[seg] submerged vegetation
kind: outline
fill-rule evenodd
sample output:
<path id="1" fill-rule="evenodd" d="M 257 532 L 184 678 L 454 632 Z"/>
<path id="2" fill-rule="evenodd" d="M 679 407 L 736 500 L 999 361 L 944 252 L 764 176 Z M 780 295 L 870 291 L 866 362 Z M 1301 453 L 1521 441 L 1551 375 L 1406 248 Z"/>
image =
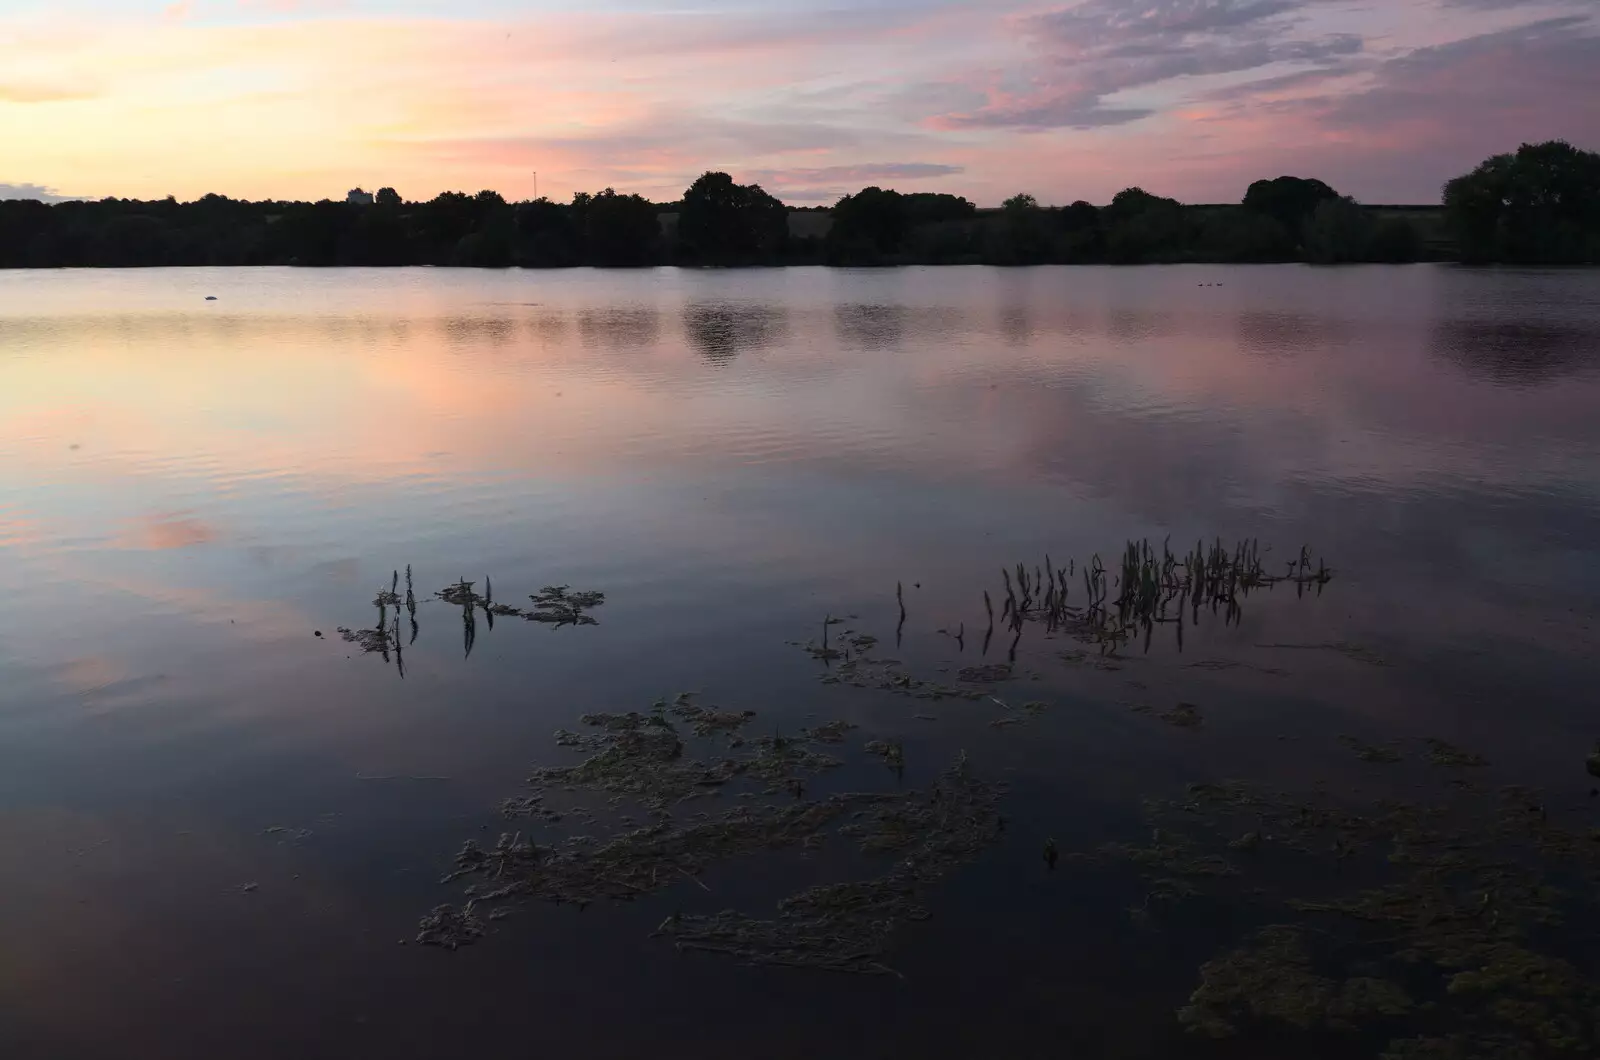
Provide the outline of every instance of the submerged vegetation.
<path id="1" fill-rule="evenodd" d="M 520 899 L 586 906 L 600 900 L 629 901 L 687 882 L 697 884 L 706 869 L 735 857 L 787 849 L 807 851 L 844 838 L 868 854 L 894 854 L 897 860 L 875 879 L 810 888 L 782 902 L 776 919 L 758 919 L 728 910 L 713 916 L 674 914 L 655 932 L 683 949 L 721 952 L 752 963 L 793 965 L 863 973 L 889 972 L 882 959 L 895 926 L 927 915 L 919 902 L 930 885 L 977 853 L 999 834 L 998 789 L 974 779 L 962 757 L 925 791 L 842 792 L 807 799 L 806 781 L 842 764 L 829 750 L 842 746 L 853 726 L 843 721 L 821 723 L 793 737 L 744 735 L 756 714 L 704 707 L 688 692 L 658 703 L 647 713 L 585 715 L 586 733 L 557 732 L 556 743 L 587 754 L 577 765 L 540 768 L 528 780 L 530 792 L 504 805 L 505 815 L 558 825 L 571 812 L 550 807 L 562 794 L 603 796 L 613 825 L 605 838 L 574 834 L 544 845 L 508 832 L 490 849 L 468 841 L 445 882 L 470 880 L 463 907 L 439 906 L 420 923 L 418 941 L 455 949 L 483 934 L 482 908 L 495 918 Z M 691 758 L 678 722 L 689 724 L 697 736 L 722 741 L 714 756 Z M 897 743 L 865 746 L 904 773 L 903 749 Z M 717 813 L 687 809 L 736 791 L 737 805 Z M 598 823 L 593 811 L 579 806 L 575 816 L 588 828 Z M 627 808 L 645 813 L 649 823 L 635 826 Z"/>
<path id="2" fill-rule="evenodd" d="M 1176 950 L 1206 938 L 1207 954 L 1173 1008 L 1175 1024 L 1192 1036 L 1396 1059 L 1590 1057 L 1600 1053 L 1600 992 L 1592 934 L 1600 923 L 1600 830 L 1582 822 L 1595 803 L 1566 804 L 1526 787 L 1492 786 L 1486 758 L 1441 739 L 1368 740 L 1344 735 L 1348 768 L 1382 780 L 1386 798 L 1310 783 L 1295 791 L 1235 780 L 1204 780 L 1146 798 L 1137 832 L 1073 854 L 1041 827 L 1021 835 L 1034 871 L 1102 875 L 1127 887 L 1126 913 L 1132 937 L 1170 932 Z M 640 712 L 584 714 L 579 731 L 557 730 L 554 742 L 578 758 L 532 770 L 524 790 L 500 806 L 508 828 L 493 842 L 465 842 L 443 880 L 461 895 L 420 920 L 417 941 L 451 949 L 477 942 L 525 902 L 586 906 L 673 895 L 652 938 L 683 951 L 711 953 L 746 963 L 897 976 L 892 949 L 905 926 L 928 918 L 937 886 L 1007 837 L 1003 786 L 981 779 L 963 751 L 943 770 L 907 787 L 908 765 L 926 767 L 895 730 L 857 737 L 858 724 L 839 717 L 789 731 L 684 692 Z M 988 724 L 1002 729 L 1040 719 L 1057 704 L 1007 692 L 1035 675 L 1017 660 L 1017 643 L 1029 627 L 1083 643 L 1083 650 L 1038 652 L 1028 658 L 1112 670 L 1136 641 L 1150 652 L 1156 627 L 1171 624 L 1180 651 L 1184 630 L 1204 621 L 1237 628 L 1251 595 L 1291 585 L 1296 599 L 1321 594 L 1335 573 L 1308 549 L 1274 563 L 1256 542 L 1200 544 L 1184 555 L 1131 541 L 1114 568 L 1099 560 L 1005 569 L 1002 594 L 982 596 L 988 628 L 972 648 L 986 654 L 997 625 L 1009 634 L 1008 658 L 944 667 L 945 681 L 918 678 L 848 619 L 825 615 L 806 650 L 826 683 L 918 699 L 994 704 Z M 716 908 L 710 873 L 776 853 L 851 870 L 825 883 L 810 873 L 774 908 Z M 604 597 L 550 586 L 525 609 L 495 604 L 486 578 L 482 595 L 464 579 L 436 596 L 466 611 L 581 626 Z M 1373 650 L 1340 641 L 1260 643 L 1257 649 L 1329 652 L 1371 667 L 1389 664 Z M 1181 700 L 1169 709 L 1136 707 L 1205 741 L 1209 710 Z M 377 600 L 381 628 L 397 631 L 399 610 L 416 611 L 409 575 L 402 595 L 398 575 Z M 1284 670 L 1209 657 L 1168 671 L 1171 676 L 1242 668 L 1282 677 Z M 968 624 L 958 621 L 941 642 L 966 652 Z M 895 601 L 902 632 L 908 617 L 902 585 Z M 398 634 L 364 639 L 398 651 Z M 1146 689 L 1145 683 L 1107 675 L 1098 679 Z"/>
<path id="3" fill-rule="evenodd" d="M 903 790 L 908 755 L 902 739 L 884 735 L 850 747 L 855 724 L 841 719 L 814 723 L 793 733 L 754 734 L 755 711 L 719 709 L 686 692 L 642 712 L 584 714 L 582 731 L 557 730 L 556 744 L 585 756 L 573 764 L 540 767 L 529 776 L 526 790 L 501 806 L 505 817 L 558 831 L 576 823 L 584 831 L 537 840 L 520 830 L 504 833 L 492 848 L 468 841 L 445 881 L 466 884 L 461 906 L 439 906 L 420 924 L 419 941 L 453 948 L 471 942 L 519 901 L 534 900 L 585 906 L 598 901 L 629 901 L 687 883 L 704 888 L 702 873 L 729 859 L 784 849 L 807 853 L 846 842 L 868 856 L 891 857 L 876 877 L 811 886 L 780 902 L 774 916 L 727 909 L 713 914 L 673 913 L 655 933 L 685 950 L 721 953 L 755 964 L 790 964 L 835 971 L 885 973 L 888 944 L 900 924 L 925 918 L 927 891 L 954 868 L 973 859 L 1004 831 L 998 805 L 1001 789 L 974 776 L 964 754 L 925 789 Z M 822 618 L 818 639 L 799 645 L 823 667 L 822 681 L 927 700 L 989 701 L 1001 709 L 989 723 L 997 729 L 1022 724 L 1045 714 L 1051 704 L 1034 698 L 1015 708 L 994 694 L 997 685 L 1034 676 L 1016 662 L 1017 643 L 1029 622 L 1064 630 L 1110 655 L 1139 631 L 1182 615 L 1193 625 L 1203 611 L 1236 623 L 1243 595 L 1283 582 L 1320 591 L 1333 574 L 1305 550 L 1279 574 L 1269 573 L 1259 545 L 1247 541 L 1228 551 L 1218 542 L 1182 557 L 1130 542 L 1119 573 L 1108 572 L 1097 557 L 1082 569 L 1083 604 L 1069 603 L 1078 566 L 1058 570 L 1047 556 L 1043 569 L 1006 571 L 1001 619 L 1012 632 L 1008 660 L 960 665 L 945 682 L 915 677 L 900 660 L 877 655 L 879 638 L 851 627 L 856 616 Z M 493 603 L 487 581 L 482 596 L 464 579 L 437 596 L 468 611 L 582 625 L 604 596 L 552 586 L 537 596 L 531 612 Z M 877 758 L 895 780 L 894 790 L 838 791 L 808 797 L 808 786 L 853 758 Z M 1186 702 L 1161 717 L 1177 726 L 1199 726 L 1199 710 Z M 996 619 L 993 599 L 985 592 L 987 654 Z M 940 631 L 965 650 L 966 625 Z M 907 617 L 903 584 L 895 592 L 902 630 Z M 1059 853 L 1051 840 L 1045 860 L 1052 869 Z M 731 798 L 732 809 L 698 809 Z M 709 746 L 694 754 L 691 739 Z"/>
<path id="4" fill-rule="evenodd" d="M 833 796 L 863 803 L 838 833 L 854 841 L 865 855 L 891 855 L 896 859 L 884 874 L 867 880 L 812 887 L 779 902 L 777 917 L 763 919 L 728 910 L 711 916 L 672 916 L 658 930 L 681 949 L 709 951 L 729 955 L 754 964 L 779 964 L 867 974 L 894 973 L 883 961 L 894 931 L 906 922 L 931 916 L 923 903 L 930 888 L 953 870 L 975 859 L 1002 831 L 997 788 L 974 778 L 963 755 L 925 791 L 902 792 L 891 796 Z"/>
<path id="5" fill-rule="evenodd" d="M 1261 925 L 1238 946 L 1207 962 L 1178 1020 L 1193 1033 L 1207 1037 L 1266 1036 L 1291 1048 L 1290 1033 L 1347 1034 L 1356 1053 L 1364 1042 L 1385 1057 L 1590 1057 L 1600 1048 L 1600 984 L 1593 978 L 1600 877 L 1600 829 L 1557 822 L 1548 797 L 1522 786 L 1489 790 L 1459 773 L 1488 766 L 1481 757 L 1436 740 L 1422 741 L 1417 782 L 1435 791 L 1431 801 L 1383 800 L 1367 805 L 1319 792 L 1291 793 L 1239 782 L 1191 784 L 1179 797 L 1150 799 L 1145 807 L 1150 839 L 1142 845 L 1111 844 L 1075 857 L 1081 865 L 1133 866 L 1147 893 L 1129 910 L 1138 924 L 1179 933 L 1219 915 Z M 1403 758 L 1397 745 L 1380 747 L 1345 739 L 1362 760 L 1392 765 Z"/>

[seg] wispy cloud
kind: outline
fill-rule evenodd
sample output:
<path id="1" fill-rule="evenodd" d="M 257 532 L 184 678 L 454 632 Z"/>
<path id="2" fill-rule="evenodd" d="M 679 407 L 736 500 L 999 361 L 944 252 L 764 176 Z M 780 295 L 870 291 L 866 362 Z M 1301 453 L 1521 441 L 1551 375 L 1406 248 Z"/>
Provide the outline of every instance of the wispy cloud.
<path id="1" fill-rule="evenodd" d="M 1154 107 L 1111 103 L 1117 94 L 1185 78 L 1236 73 L 1287 64 L 1324 64 L 1360 54 L 1364 38 L 1349 32 L 1302 36 L 1302 19 L 1296 16 L 1311 0 L 1089 0 L 1076 6 L 1029 16 L 1020 22 L 1037 56 L 1025 83 L 1019 87 L 995 86 L 987 105 L 971 111 L 948 115 L 937 122 L 945 127 L 1092 128 L 1136 121 L 1156 113 Z"/>
<path id="2" fill-rule="evenodd" d="M 36 200 L 48 203 L 68 201 L 76 197 L 62 195 L 52 188 L 32 183 L 0 183 L 0 200 Z"/>
<path id="3" fill-rule="evenodd" d="M 877 180 L 919 180 L 950 176 L 964 172 L 964 167 L 933 163 L 915 162 L 832 166 L 812 169 L 756 170 L 749 175 L 754 178 L 773 183 L 813 183 L 823 181 L 862 182 Z"/>
<path id="4" fill-rule="evenodd" d="M 0 103 L 24 104 L 64 102 L 89 99 L 101 94 L 102 87 L 88 80 L 72 81 L 65 79 L 51 79 L 29 80 L 18 79 L 14 80 L 0 80 Z"/>
<path id="5" fill-rule="evenodd" d="M 832 204 L 844 195 L 853 193 L 868 185 L 900 185 L 937 180 L 944 181 L 964 173 L 966 167 L 941 163 L 907 162 L 903 163 L 874 163 L 791 169 L 757 169 L 746 172 L 745 177 L 759 183 L 767 190 L 797 204 Z"/>

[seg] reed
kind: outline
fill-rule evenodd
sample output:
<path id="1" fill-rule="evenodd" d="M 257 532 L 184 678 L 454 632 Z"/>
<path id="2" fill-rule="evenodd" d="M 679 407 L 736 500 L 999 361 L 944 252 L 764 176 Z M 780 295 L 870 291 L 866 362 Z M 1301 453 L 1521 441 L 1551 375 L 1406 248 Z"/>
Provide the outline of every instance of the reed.
<path id="1" fill-rule="evenodd" d="M 1257 538 L 1242 539 L 1229 546 L 1219 538 L 1208 544 L 1202 541 L 1180 556 L 1172 551 L 1169 538 L 1158 548 L 1149 540 L 1128 540 L 1114 568 L 1108 567 L 1097 553 L 1081 569 L 1071 560 L 1066 568 L 1058 568 L 1047 553 L 1043 567 L 1001 569 L 1007 600 L 1000 616 L 1019 637 L 1025 623 L 1043 623 L 1051 633 L 1060 630 L 1100 647 L 1103 654 L 1113 654 L 1138 637 L 1148 651 L 1157 625 L 1175 625 L 1178 644 L 1182 646 L 1185 625 L 1197 624 L 1204 610 L 1232 625 L 1241 622 L 1244 600 L 1253 592 L 1269 590 L 1280 583 L 1294 584 L 1297 593 L 1318 592 L 1332 580 L 1334 572 L 1320 557 L 1313 566 L 1310 546 L 1303 547 L 1294 559 L 1285 561 L 1284 574 L 1269 573 L 1266 555 Z M 1071 576 L 1077 573 L 1082 597 L 1073 600 Z M 992 604 L 985 590 L 985 606 L 992 619 Z"/>

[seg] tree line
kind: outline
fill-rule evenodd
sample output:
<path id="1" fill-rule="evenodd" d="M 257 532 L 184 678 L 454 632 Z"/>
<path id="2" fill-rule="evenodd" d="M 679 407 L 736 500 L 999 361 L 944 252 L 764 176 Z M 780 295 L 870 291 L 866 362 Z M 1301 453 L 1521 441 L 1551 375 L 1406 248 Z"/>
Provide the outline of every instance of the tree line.
<path id="1" fill-rule="evenodd" d="M 1052 208 L 1023 193 L 988 211 L 954 195 L 869 188 L 842 197 L 831 209 L 795 211 L 756 184 L 739 185 L 727 173 L 704 173 L 672 204 L 606 189 L 558 203 L 545 198 L 512 204 L 493 191 L 444 193 L 427 202 L 406 202 L 392 189 L 352 193 L 346 201 L 247 202 L 212 194 L 190 203 L 112 199 L 46 204 L 30 200 L 0 202 L 0 267 L 211 265 L 422 265 L 498 267 L 827 264 L 835 265 L 1216 262 L 1404 262 L 1444 256 L 1475 262 L 1576 263 L 1600 261 L 1600 156 L 1556 140 L 1494 157 L 1445 185 L 1442 208 L 1415 210 L 1364 207 L 1320 180 L 1288 176 L 1254 182 L 1237 205 L 1188 205 L 1135 188 L 1124 189 L 1102 208 L 1083 201 Z"/>

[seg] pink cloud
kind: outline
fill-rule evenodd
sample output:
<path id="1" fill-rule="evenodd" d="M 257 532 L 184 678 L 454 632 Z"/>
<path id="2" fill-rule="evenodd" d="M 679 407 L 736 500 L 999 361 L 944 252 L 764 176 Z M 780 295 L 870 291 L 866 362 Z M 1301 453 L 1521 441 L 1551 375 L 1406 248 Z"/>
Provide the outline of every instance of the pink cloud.
<path id="1" fill-rule="evenodd" d="M 704 168 L 724 168 L 818 200 L 863 182 L 919 181 L 991 204 L 1025 186 L 1047 201 L 1102 200 L 1133 182 L 1191 200 L 1236 199 L 1255 177 L 1309 167 L 1362 199 L 1434 199 L 1440 181 L 1524 138 L 1600 139 L 1591 107 L 1600 52 L 1590 21 L 1532 22 L 1545 7 L 1492 0 L 1413 0 L 1355 15 L 1323 0 L 1097 0 L 1040 10 L 1028 0 L 1003 0 L 1007 7 L 879 8 L 832 14 L 629 14 L 601 11 L 494 19 L 304 18 L 306 0 L 244 0 L 283 17 L 242 25 L 196 20 L 120 24 L 8 23 L 0 40 L 1 98 L 49 103 L 53 121 L 42 127 L 21 108 L 0 108 L 0 138 L 9 144 L 7 178 L 101 194 L 196 197 L 210 191 L 250 197 L 324 197 L 354 186 L 392 185 L 409 197 L 492 186 L 515 198 L 540 191 L 558 198 L 608 185 L 670 199 Z M 871 170 L 907 160 L 960 170 L 949 172 Z M 1449 5 L 1448 21 L 1425 20 Z"/>

